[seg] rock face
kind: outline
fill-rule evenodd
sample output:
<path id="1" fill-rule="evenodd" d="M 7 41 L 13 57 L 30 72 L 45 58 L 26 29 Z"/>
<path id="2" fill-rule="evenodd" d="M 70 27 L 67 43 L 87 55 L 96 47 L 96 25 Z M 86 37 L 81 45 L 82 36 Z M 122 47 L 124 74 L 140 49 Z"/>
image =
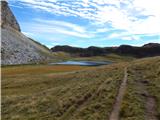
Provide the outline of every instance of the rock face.
<path id="1" fill-rule="evenodd" d="M 2 10 L 1 15 L 1 24 L 2 28 L 6 28 L 10 27 L 16 29 L 14 30 L 20 31 L 20 27 L 15 17 L 12 12 L 8 6 L 8 3 L 5 1 L 1 1 L 1 12 Z"/>
<path id="2" fill-rule="evenodd" d="M 2 7 L 1 14 L 2 18 L 1 23 L 1 62 L 2 65 L 21 64 L 25 64 L 36 63 L 47 61 L 50 59 L 50 54 L 51 56 L 49 49 L 48 49 L 34 41 L 30 39 L 24 35 L 20 32 L 20 27 L 17 21 L 12 12 L 8 6 L 8 3 L 4 1 L 1 1 L 1 9 Z"/>

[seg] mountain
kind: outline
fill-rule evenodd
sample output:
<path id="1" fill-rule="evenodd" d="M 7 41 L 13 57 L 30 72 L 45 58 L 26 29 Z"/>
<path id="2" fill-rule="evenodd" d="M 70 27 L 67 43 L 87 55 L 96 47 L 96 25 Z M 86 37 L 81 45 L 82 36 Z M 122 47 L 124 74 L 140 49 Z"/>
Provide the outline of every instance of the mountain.
<path id="1" fill-rule="evenodd" d="M 156 43 L 148 43 L 150 44 L 146 44 L 140 47 L 133 46 L 127 45 L 122 45 L 118 47 L 102 47 L 104 48 L 96 47 L 92 46 L 87 48 L 82 48 L 67 46 L 56 46 L 52 48 L 51 49 L 52 52 L 62 51 L 65 52 L 80 56 L 82 57 L 97 56 L 105 55 L 110 53 L 114 53 L 122 55 L 130 55 L 136 57 L 143 57 L 156 56 L 160 55 L 160 44 Z"/>
<path id="2" fill-rule="evenodd" d="M 133 55 L 137 57 L 145 57 L 152 56 L 156 56 L 160 55 L 160 44 L 156 43 L 149 43 L 147 44 L 146 44 L 140 47 L 131 46 L 127 45 L 122 45 L 115 50 L 116 53 L 121 54 Z"/>
<path id="3" fill-rule="evenodd" d="M 63 46 L 56 46 L 52 48 L 51 49 L 52 52 L 56 52 L 60 51 L 69 53 L 80 56 L 85 57 L 85 56 L 89 56 L 104 55 L 106 52 L 106 50 L 102 48 L 92 46 L 87 48 L 82 48 L 74 47 L 65 45 Z"/>
<path id="4" fill-rule="evenodd" d="M 7 2 L 3 1 L 1 1 L 1 64 L 3 65 L 20 64 L 24 64 L 37 63 L 47 61 L 51 58 L 51 53 L 49 49 L 37 42 L 25 36 L 21 31 L 20 26 L 17 21 L 14 15 L 9 7 Z"/>

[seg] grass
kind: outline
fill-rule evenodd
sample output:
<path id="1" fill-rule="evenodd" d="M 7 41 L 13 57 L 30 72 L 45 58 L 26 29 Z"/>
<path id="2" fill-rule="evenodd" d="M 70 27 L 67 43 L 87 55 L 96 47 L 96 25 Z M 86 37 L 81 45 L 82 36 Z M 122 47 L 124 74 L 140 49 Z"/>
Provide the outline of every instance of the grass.
<path id="1" fill-rule="evenodd" d="M 64 72 L 68 72 L 77 70 L 81 70 L 88 67 L 83 66 L 76 66 L 72 65 L 74 66 L 70 65 L 72 66 L 68 65 L 69 66 L 65 65 L 24 65 L 26 66 L 22 65 L 24 66 L 15 66 L 3 67 L 2 70 L 2 74 L 5 78 L 6 75 L 7 77 L 10 76 L 23 75 L 23 74 L 27 76 L 28 75 L 34 75 L 39 74 L 37 75 L 42 74 L 53 73 Z"/>
<path id="2" fill-rule="evenodd" d="M 54 52 L 52 53 L 54 57 L 54 59 L 56 59 L 58 61 L 65 61 L 70 59 L 74 57 L 72 56 L 71 55 L 71 54 L 63 52 Z"/>
<path id="3" fill-rule="evenodd" d="M 26 65 L 24 66 L 15 66 L 3 67 L 2 70 L 2 85 L 4 82 L 5 86 L 2 87 L 3 90 L 3 87 L 11 87 L 12 90 L 10 90 L 6 89 L 4 93 L 2 91 L 2 94 L 6 94 L 7 93 L 11 94 L 15 93 L 19 95 L 20 94 L 22 89 L 23 89 L 25 93 L 30 93 L 30 91 L 33 92 L 38 92 L 42 87 L 48 85 L 46 84 L 48 79 L 53 79 L 52 76 L 53 75 L 63 74 L 61 75 L 68 73 L 85 69 L 89 68 L 88 67 L 82 66 L 72 66 L 58 65 L 60 66 L 54 65 L 33 65 L 35 66 L 30 65 Z M 28 87 L 25 87 L 26 86 Z"/>
<path id="4" fill-rule="evenodd" d="M 144 94 L 146 90 L 148 92 L 150 96 L 154 96 L 156 98 L 157 114 L 158 118 L 160 115 L 160 76 L 160 57 L 155 57 L 153 58 L 147 58 L 138 60 L 131 62 L 130 66 L 127 68 L 129 69 L 128 86 L 126 92 L 121 108 L 121 119 L 124 120 L 145 120 L 145 111 L 146 97 Z M 141 82 L 144 81 L 148 81 L 147 85 L 142 85 Z"/>
<path id="5" fill-rule="evenodd" d="M 121 120 L 143 120 L 145 116 L 145 97 L 140 93 L 143 91 L 143 87 L 153 96 L 156 98 L 157 110 L 157 117 L 160 116 L 160 72 L 160 57 L 149 58 L 141 59 L 129 62 L 122 62 L 104 66 L 96 67 L 70 66 L 66 66 L 32 65 L 18 66 L 2 67 L 2 120 L 45 120 L 43 119 L 52 120 L 107 120 L 110 114 L 121 83 L 123 79 L 124 73 L 124 68 L 128 65 L 128 78 L 127 89 L 121 106 L 120 117 Z M 146 86 L 142 86 L 138 82 L 142 80 L 146 80 L 150 82 Z"/>
<path id="6" fill-rule="evenodd" d="M 17 119 L 24 120 L 32 120 L 32 119 L 36 120 L 47 119 L 52 120 L 63 119 L 68 120 L 73 119 L 79 119 L 83 117 L 84 120 L 93 119 L 94 116 L 98 119 L 105 119 L 108 117 L 114 102 L 114 99 L 118 91 L 118 87 L 120 83 L 123 76 L 123 64 L 119 69 L 116 65 L 112 65 L 107 67 L 97 67 L 99 68 L 94 67 L 88 68 L 81 71 L 75 71 L 75 73 L 69 73 L 63 74 L 65 73 L 53 74 L 48 74 L 44 69 L 44 74 L 40 74 L 28 75 L 31 71 L 25 71 L 24 75 L 19 75 L 20 70 L 16 75 L 16 70 L 14 74 L 16 76 L 12 77 L 5 73 L 5 69 L 10 71 L 11 68 L 17 70 L 17 67 L 2 68 L 2 76 L 3 74 L 2 81 L 2 119 L 8 119 L 13 120 Z M 28 70 L 28 67 L 32 67 L 27 65 Z M 8 73 L 11 74 L 11 72 Z M 93 116 L 90 115 L 93 114 Z"/>
<path id="7" fill-rule="evenodd" d="M 155 97 L 157 104 L 157 116 L 159 120 L 160 118 L 160 60 L 155 58 L 155 59 L 152 60 L 151 58 L 152 62 L 155 64 L 148 63 L 150 62 L 147 63 L 147 60 L 142 63 L 142 68 L 140 68 L 144 71 L 145 75 L 144 73 L 143 78 L 144 79 L 149 81 L 149 84 L 147 86 L 147 90 L 149 91 L 150 95 Z M 147 66 L 145 65 L 147 64 Z"/>
<path id="8" fill-rule="evenodd" d="M 143 97 L 139 94 L 138 95 L 139 87 L 138 85 L 137 87 L 136 80 L 136 79 L 129 78 L 128 81 L 128 83 L 126 93 L 123 100 L 121 107 L 120 116 L 121 120 L 144 120 L 145 112 L 145 106 L 144 108 L 145 101 Z"/>
<path id="9" fill-rule="evenodd" d="M 71 54 L 63 52 L 54 52 L 53 55 L 54 53 L 54 58 L 57 58 L 55 59 L 64 61 L 69 60 L 75 60 L 80 61 L 78 60 L 87 61 L 104 61 L 119 62 L 126 62 L 131 61 L 137 59 L 131 56 L 124 56 L 116 54 L 107 54 L 103 56 L 98 56 L 86 57 L 72 56 Z"/>
<path id="10" fill-rule="evenodd" d="M 97 61 L 104 61 L 119 62 L 126 62 L 130 61 L 135 60 L 135 58 L 130 56 L 123 56 L 115 54 L 109 54 L 104 56 L 100 56 L 86 57 L 80 57 L 72 59 L 74 60 L 82 60 Z"/>

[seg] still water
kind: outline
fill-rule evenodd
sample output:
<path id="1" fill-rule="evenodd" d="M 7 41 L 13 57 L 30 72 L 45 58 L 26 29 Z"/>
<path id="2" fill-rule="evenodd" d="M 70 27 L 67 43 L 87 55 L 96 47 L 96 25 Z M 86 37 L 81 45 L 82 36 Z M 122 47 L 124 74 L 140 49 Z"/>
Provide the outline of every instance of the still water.
<path id="1" fill-rule="evenodd" d="M 63 62 L 51 63 L 53 65 L 74 65 L 87 66 L 94 66 L 107 65 L 112 63 L 113 62 L 105 61 L 67 61 Z"/>

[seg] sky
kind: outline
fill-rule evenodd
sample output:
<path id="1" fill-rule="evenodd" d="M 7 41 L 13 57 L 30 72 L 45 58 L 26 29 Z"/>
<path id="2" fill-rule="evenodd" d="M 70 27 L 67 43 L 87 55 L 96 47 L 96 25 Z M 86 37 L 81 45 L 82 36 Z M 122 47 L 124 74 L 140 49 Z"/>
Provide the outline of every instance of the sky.
<path id="1" fill-rule="evenodd" d="M 127 44 L 136 46 L 140 46 L 147 43 L 160 43 L 160 0 L 8 0 L 9 5 L 17 19 L 20 25 L 22 33 L 47 46 L 50 48 L 57 45 L 68 45 L 78 47 L 99 46 L 99 47 L 112 46 L 118 46 L 122 44 Z"/>

